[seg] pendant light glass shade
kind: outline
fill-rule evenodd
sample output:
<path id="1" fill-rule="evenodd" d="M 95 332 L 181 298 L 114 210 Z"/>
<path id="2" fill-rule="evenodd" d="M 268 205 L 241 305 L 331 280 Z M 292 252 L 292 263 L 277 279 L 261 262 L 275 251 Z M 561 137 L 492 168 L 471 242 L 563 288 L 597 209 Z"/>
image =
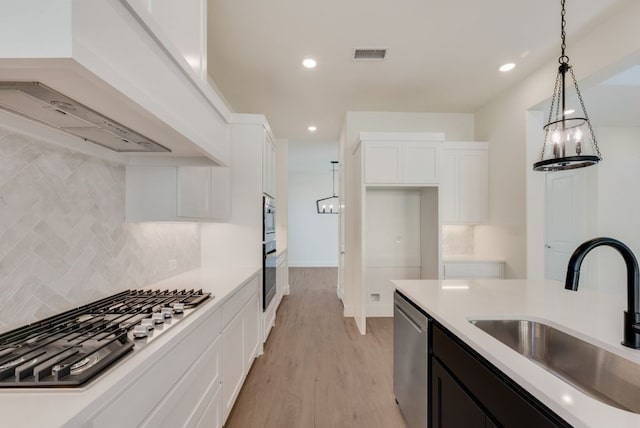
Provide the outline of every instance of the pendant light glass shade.
<path id="1" fill-rule="evenodd" d="M 565 53 L 566 44 L 565 39 L 566 35 L 565 30 L 565 0 L 561 0 L 562 11 L 561 32 L 562 45 L 561 55 L 558 60 L 560 64 L 557 74 L 547 123 L 544 127 L 544 142 L 539 161 L 533 164 L 533 169 L 537 171 L 552 171 L 576 169 L 596 164 L 602 159 L 595 135 L 592 127 L 572 68 L 569 64 L 569 58 Z M 582 117 L 567 117 L 565 88 L 567 73 L 571 77 L 582 111 Z"/>
<path id="2" fill-rule="evenodd" d="M 545 171 L 566 170 L 584 167 L 596 164 L 601 159 L 599 154 L 595 149 L 594 138 L 588 122 L 585 118 L 566 118 L 548 123 L 544 128 L 545 134 L 545 142 L 540 160 L 534 164 L 534 169 L 540 171 Z"/>

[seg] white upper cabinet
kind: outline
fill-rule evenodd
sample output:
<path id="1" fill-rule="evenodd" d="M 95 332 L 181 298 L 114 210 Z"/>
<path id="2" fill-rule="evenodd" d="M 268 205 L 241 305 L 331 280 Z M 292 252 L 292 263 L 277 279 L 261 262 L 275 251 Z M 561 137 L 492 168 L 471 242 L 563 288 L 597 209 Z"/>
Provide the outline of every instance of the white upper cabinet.
<path id="1" fill-rule="evenodd" d="M 2 8 L 3 23 L 0 27 L 0 39 L 16 43 L 0 43 L 0 81 L 37 81 L 154 141 L 172 150 L 169 157 L 205 157 L 219 165 L 229 166 L 231 149 L 229 124 L 232 116 L 221 98 L 202 76 L 202 51 L 194 61 L 195 67 L 190 64 L 190 52 L 207 48 L 191 40 L 200 37 L 206 21 L 206 11 L 198 8 L 207 2 L 196 0 L 175 1 L 165 0 L 130 0 L 114 1 L 92 0 L 73 1 L 65 0 L 35 0 L 27 1 L 9 0 Z M 81 144 L 116 160 L 126 161 L 146 155 L 115 152 L 70 136 L 59 141 L 73 147 Z M 170 16 L 179 3 L 181 12 L 186 6 L 188 22 L 197 22 L 190 35 L 180 38 L 183 15 Z M 11 125 L 25 127 L 25 119 L 13 115 Z M 173 18 L 176 29 L 167 21 Z"/>
<path id="2" fill-rule="evenodd" d="M 367 142 L 364 146 L 364 165 L 365 183 L 378 183 L 382 184 L 391 183 L 402 183 L 402 163 L 401 147 L 399 143 L 393 142 Z"/>
<path id="3" fill-rule="evenodd" d="M 206 80 L 207 72 L 206 66 L 207 44 L 207 0 L 182 0 L 178 2 L 174 0 L 129 0 L 139 3 L 146 8 L 178 50 L 201 79 Z"/>
<path id="4" fill-rule="evenodd" d="M 360 139 L 363 146 L 364 162 L 364 180 L 366 185 L 405 185 L 414 186 L 437 185 L 440 180 L 439 174 L 440 164 L 440 141 L 444 138 L 444 134 L 404 133 L 361 133 Z"/>
<path id="5" fill-rule="evenodd" d="M 410 142 L 404 144 L 402 152 L 403 156 L 402 161 L 403 183 L 408 184 L 426 184 L 437 183 L 440 181 L 439 176 L 439 160 L 440 144 L 431 142 Z"/>
<path id="6" fill-rule="evenodd" d="M 276 197 L 276 151 L 274 143 L 266 131 L 263 143 L 263 192 L 274 198 Z"/>
<path id="7" fill-rule="evenodd" d="M 440 200 L 442 224 L 480 224 L 488 222 L 488 202 L 489 194 L 488 173 L 488 143 L 471 142 L 467 143 L 458 143 L 448 142 L 443 145 L 441 169 L 441 185 Z"/>
<path id="8" fill-rule="evenodd" d="M 230 196 L 230 168 L 214 167 L 177 167 L 178 194 L 177 201 L 177 217 L 198 218 L 206 220 L 226 220 L 230 218 L 231 201 Z"/>
<path id="9" fill-rule="evenodd" d="M 127 166 L 126 173 L 126 222 L 166 221 L 226 221 L 230 218 L 231 210 L 231 172 L 229 168 L 223 167 L 195 166 Z"/>

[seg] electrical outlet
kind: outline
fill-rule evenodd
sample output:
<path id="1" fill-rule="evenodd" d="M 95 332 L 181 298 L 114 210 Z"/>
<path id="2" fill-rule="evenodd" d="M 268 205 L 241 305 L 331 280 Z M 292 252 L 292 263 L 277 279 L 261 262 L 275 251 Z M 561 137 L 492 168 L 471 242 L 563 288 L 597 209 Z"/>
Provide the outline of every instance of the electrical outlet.
<path id="1" fill-rule="evenodd" d="M 168 262 L 168 271 L 171 272 L 177 269 L 177 259 L 170 259 Z"/>
<path id="2" fill-rule="evenodd" d="M 370 293 L 370 301 L 373 302 L 380 302 L 380 293 Z"/>

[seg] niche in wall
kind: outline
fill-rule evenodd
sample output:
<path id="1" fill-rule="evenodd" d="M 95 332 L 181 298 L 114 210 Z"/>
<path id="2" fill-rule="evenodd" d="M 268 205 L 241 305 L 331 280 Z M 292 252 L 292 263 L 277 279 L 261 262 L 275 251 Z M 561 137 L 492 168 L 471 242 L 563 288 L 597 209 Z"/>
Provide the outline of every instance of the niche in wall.
<path id="1" fill-rule="evenodd" d="M 364 268 L 366 317 L 393 316 L 393 287 L 390 281 L 396 279 L 439 279 L 439 253 L 440 237 L 438 215 L 438 187 L 425 187 L 423 188 L 367 188 L 365 194 L 365 234 L 364 238 L 365 258 Z"/>

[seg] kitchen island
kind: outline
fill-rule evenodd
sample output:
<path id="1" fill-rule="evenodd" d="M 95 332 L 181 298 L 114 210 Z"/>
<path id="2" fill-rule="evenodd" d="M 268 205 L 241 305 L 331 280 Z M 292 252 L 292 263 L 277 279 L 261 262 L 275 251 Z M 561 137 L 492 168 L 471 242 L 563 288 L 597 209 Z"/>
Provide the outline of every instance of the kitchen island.
<path id="1" fill-rule="evenodd" d="M 398 291 L 426 313 L 438 327 L 432 330 L 446 331 L 468 347 L 509 379 L 533 401 L 537 401 L 569 424 L 576 427 L 640 427 L 640 415 L 615 408 L 590 397 L 505 345 L 469 322 L 478 319 L 523 319 L 543 322 L 640 364 L 640 350 L 632 350 L 621 345 L 623 330 L 623 312 L 626 308 L 626 289 L 622 283 L 619 294 L 606 294 L 583 289 L 576 292 L 564 290 L 564 284 L 553 281 L 502 280 L 398 280 L 392 282 Z"/>

